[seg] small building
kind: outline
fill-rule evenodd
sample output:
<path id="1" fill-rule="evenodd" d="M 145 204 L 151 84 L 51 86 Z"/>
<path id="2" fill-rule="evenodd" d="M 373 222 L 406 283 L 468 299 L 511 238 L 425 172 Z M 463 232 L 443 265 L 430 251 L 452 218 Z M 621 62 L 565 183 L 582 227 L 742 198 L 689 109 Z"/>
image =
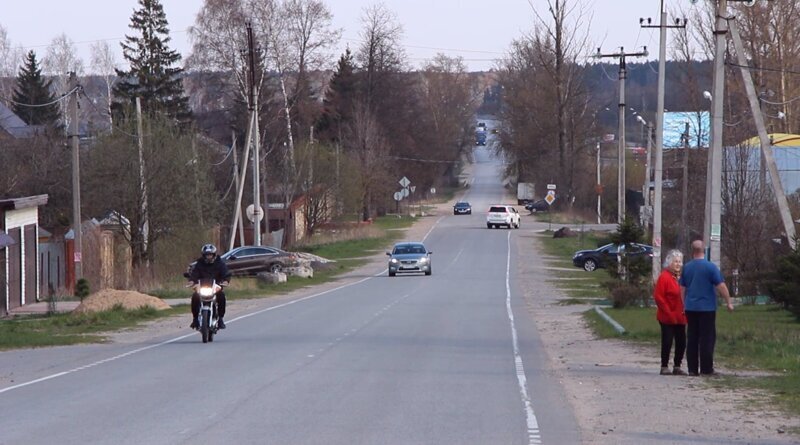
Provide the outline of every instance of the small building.
<path id="1" fill-rule="evenodd" d="M 39 208 L 47 203 L 48 195 L 38 195 L 11 199 L 0 199 L 0 231 L 5 232 L 14 242 L 0 250 L 0 315 L 7 315 L 11 309 L 30 303 L 38 301 L 40 297 L 40 283 L 38 251 L 39 243 L 39 228 L 38 224 Z"/>

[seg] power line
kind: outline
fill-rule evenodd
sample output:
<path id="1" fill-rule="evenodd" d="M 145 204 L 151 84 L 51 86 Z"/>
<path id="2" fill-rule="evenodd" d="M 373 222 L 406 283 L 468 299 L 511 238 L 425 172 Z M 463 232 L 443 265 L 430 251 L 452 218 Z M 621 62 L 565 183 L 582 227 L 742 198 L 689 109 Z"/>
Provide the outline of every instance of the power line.
<path id="1" fill-rule="evenodd" d="M 756 70 L 772 72 L 792 74 L 796 74 L 800 75 L 800 71 L 787 70 L 771 68 L 761 67 L 755 67 L 747 65 L 743 65 L 727 61 L 729 62 L 725 62 L 726 65 L 734 67 L 745 68 L 751 70 Z"/>
<path id="2" fill-rule="evenodd" d="M 3 100 L 15 105 L 18 106 L 33 108 L 46 107 L 57 103 L 67 98 L 78 90 L 83 90 L 81 85 L 75 87 L 71 90 L 63 94 L 57 98 L 47 103 L 41 104 L 31 104 L 21 103 L 8 98 L 2 97 Z"/>

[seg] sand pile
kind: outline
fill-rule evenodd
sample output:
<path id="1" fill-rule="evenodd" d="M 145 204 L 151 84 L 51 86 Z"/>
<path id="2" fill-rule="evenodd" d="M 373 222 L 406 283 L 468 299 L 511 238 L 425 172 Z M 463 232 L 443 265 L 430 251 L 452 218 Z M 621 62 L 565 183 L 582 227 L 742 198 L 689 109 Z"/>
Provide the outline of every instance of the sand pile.
<path id="1" fill-rule="evenodd" d="M 105 289 L 91 295 L 83 300 L 83 301 L 74 311 L 79 313 L 88 312 L 98 312 L 110 310 L 116 305 L 120 305 L 126 309 L 137 309 L 143 306 L 149 306 L 159 310 L 166 309 L 170 309 L 169 305 L 159 298 L 133 291 L 118 290 L 112 289 Z"/>

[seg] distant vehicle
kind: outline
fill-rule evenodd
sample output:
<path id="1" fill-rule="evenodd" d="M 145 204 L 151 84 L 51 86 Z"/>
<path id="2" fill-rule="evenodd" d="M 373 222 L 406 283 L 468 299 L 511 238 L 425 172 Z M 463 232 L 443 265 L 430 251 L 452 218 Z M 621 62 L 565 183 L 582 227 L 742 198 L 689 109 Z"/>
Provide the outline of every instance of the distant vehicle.
<path id="1" fill-rule="evenodd" d="M 394 245 L 392 251 L 385 254 L 390 257 L 388 264 L 388 276 L 393 277 L 398 273 L 423 273 L 426 275 L 432 275 L 432 265 L 430 255 L 434 252 L 427 250 L 423 243 L 417 242 L 402 242 Z"/>
<path id="2" fill-rule="evenodd" d="M 485 146 L 487 137 L 487 128 L 485 122 L 478 122 L 477 127 L 476 125 L 475 131 L 476 145 L 481 145 Z"/>
<path id="3" fill-rule="evenodd" d="M 453 206 L 453 211 L 454 215 L 465 214 L 471 214 L 472 212 L 472 208 L 469 202 L 458 202 Z"/>
<path id="4" fill-rule="evenodd" d="M 476 130 L 476 145 L 486 146 L 487 137 L 485 129 L 483 130 Z"/>
<path id="5" fill-rule="evenodd" d="M 517 204 L 522 205 L 526 204 L 530 202 L 534 201 L 535 188 L 534 183 L 528 182 L 519 182 L 517 185 Z"/>
<path id="6" fill-rule="evenodd" d="M 261 272 L 269 272 L 273 273 L 283 271 L 288 268 L 300 266 L 298 258 L 294 253 L 289 252 L 276 248 L 264 246 L 242 246 L 233 249 L 220 256 L 225 262 L 230 272 L 235 275 L 256 275 Z M 189 272 L 194 265 L 195 263 L 189 264 Z"/>
<path id="7" fill-rule="evenodd" d="M 525 209 L 532 213 L 539 212 L 546 212 L 550 210 L 550 205 L 543 199 L 532 202 L 530 202 L 525 205 Z"/>
<path id="8" fill-rule="evenodd" d="M 486 222 L 487 228 L 491 228 L 503 226 L 510 228 L 520 228 L 520 215 L 514 207 L 506 205 L 492 205 L 490 208 L 486 218 Z"/>
<path id="9" fill-rule="evenodd" d="M 621 246 L 612 243 L 605 245 L 593 250 L 581 250 L 576 252 L 573 257 L 573 265 L 590 272 L 600 268 L 605 268 L 617 261 Z M 653 250 L 652 246 L 634 243 L 629 246 L 627 254 L 632 257 L 642 257 L 651 260 L 653 255 Z"/>

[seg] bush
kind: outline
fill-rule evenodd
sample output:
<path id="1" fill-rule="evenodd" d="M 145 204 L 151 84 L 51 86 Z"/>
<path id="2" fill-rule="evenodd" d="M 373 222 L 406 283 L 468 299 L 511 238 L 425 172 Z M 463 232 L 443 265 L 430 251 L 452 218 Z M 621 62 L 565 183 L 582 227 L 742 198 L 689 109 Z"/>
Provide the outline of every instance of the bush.
<path id="1" fill-rule="evenodd" d="M 639 284 L 632 284 L 622 281 L 610 281 L 607 285 L 611 295 L 612 304 L 614 308 L 622 308 L 632 306 L 638 307 L 641 306 L 647 306 L 649 295 L 647 287 Z"/>
<path id="2" fill-rule="evenodd" d="M 90 292 L 89 283 L 85 278 L 82 278 L 77 281 L 75 288 L 75 296 L 79 297 L 80 301 L 82 302 L 84 298 L 88 296 Z"/>
<path id="3" fill-rule="evenodd" d="M 778 259 L 777 265 L 777 269 L 772 279 L 768 283 L 767 288 L 773 300 L 780 304 L 794 315 L 800 321 L 800 251 L 793 251 L 793 252 Z"/>

